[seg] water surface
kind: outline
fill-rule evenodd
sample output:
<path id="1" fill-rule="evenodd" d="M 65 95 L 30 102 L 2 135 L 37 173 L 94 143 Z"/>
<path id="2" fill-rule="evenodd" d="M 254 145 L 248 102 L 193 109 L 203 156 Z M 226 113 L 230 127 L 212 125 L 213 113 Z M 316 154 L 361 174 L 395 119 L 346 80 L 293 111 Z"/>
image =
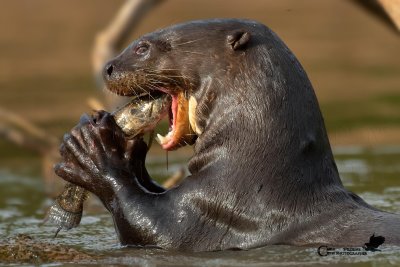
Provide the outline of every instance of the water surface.
<path id="1" fill-rule="evenodd" d="M 104 264 L 140 266 L 315 266 L 322 264 L 332 266 L 386 266 L 391 265 L 400 267 L 400 247 L 394 247 L 382 246 L 382 251 L 369 252 L 364 255 L 330 255 L 323 257 L 319 256 L 316 248 L 304 248 L 285 246 L 273 246 L 245 251 L 233 251 L 198 253 L 183 253 L 171 252 L 155 249 L 137 249 L 120 247 L 116 238 L 111 218 L 103 209 L 90 209 L 85 213 L 80 226 L 67 232 L 61 232 L 57 238 L 53 239 L 55 227 L 40 224 L 46 210 L 51 203 L 45 192 L 42 179 L 38 173 L 37 162 L 28 162 L 21 163 L 22 168 L 16 169 L 5 168 L 0 169 L 0 237 L 3 238 L 21 233 L 28 234 L 39 240 L 69 245 L 99 256 L 95 263 Z M 400 147 L 378 147 L 374 148 L 352 147 L 339 147 L 334 150 L 336 160 L 344 185 L 351 190 L 357 193 L 369 203 L 383 210 L 400 213 Z M 160 178 L 179 169 L 184 163 L 186 159 L 177 155 L 169 155 L 169 167 L 166 171 L 165 155 L 154 155 L 149 158 L 148 164 L 151 174 Z M 68 265 L 64 263 L 53 263 L 49 265 Z M 81 262 L 85 264 L 95 262 Z"/>

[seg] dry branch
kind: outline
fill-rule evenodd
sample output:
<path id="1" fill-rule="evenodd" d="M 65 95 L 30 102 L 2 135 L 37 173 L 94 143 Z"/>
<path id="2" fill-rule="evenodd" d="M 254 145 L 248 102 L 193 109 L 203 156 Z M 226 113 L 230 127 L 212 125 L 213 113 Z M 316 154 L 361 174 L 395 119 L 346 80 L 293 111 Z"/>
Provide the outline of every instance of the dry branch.
<path id="1" fill-rule="evenodd" d="M 399 32 L 400 30 L 400 0 L 377 0 L 378 2 L 382 7 L 388 16 L 392 21 L 396 27 Z"/>
<path id="2" fill-rule="evenodd" d="M 104 88 L 101 77 L 102 69 L 106 62 L 115 56 L 116 52 L 120 50 L 125 41 L 129 37 L 129 33 L 133 30 L 148 11 L 163 0 L 127 0 L 110 24 L 102 31 L 96 37 L 92 55 L 92 60 L 93 70 L 100 88 Z"/>
<path id="3" fill-rule="evenodd" d="M 46 133 L 46 132 L 27 120 L 16 114 L 6 110 L 0 107 L 0 135 L 7 140 L 20 146 L 28 148 L 39 153 L 43 154 L 47 151 L 53 147 L 58 144 L 58 139 L 50 134 Z"/>

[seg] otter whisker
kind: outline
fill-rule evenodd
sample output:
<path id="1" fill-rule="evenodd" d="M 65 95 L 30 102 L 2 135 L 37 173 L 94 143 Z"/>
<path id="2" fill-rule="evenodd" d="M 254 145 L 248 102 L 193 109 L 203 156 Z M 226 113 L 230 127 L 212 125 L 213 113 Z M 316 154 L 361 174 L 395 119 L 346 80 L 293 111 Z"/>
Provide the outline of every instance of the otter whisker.
<path id="1" fill-rule="evenodd" d="M 163 86 L 167 84 L 169 84 L 163 81 L 159 81 L 161 80 L 149 78 L 149 80 L 148 78 L 149 84 L 151 84 L 155 86 Z"/>
<path id="2" fill-rule="evenodd" d="M 158 75 L 156 76 L 162 77 L 167 79 L 172 80 L 176 82 L 176 80 L 174 79 L 171 78 L 182 78 L 183 80 L 194 81 L 194 79 L 183 75 L 171 75 L 165 76 L 167 75 L 152 74 L 154 75 Z"/>
<path id="3" fill-rule="evenodd" d="M 160 88 L 150 83 L 148 83 L 147 86 L 148 86 L 152 89 L 154 90 L 158 90 Z"/>
<path id="4" fill-rule="evenodd" d="M 174 44 L 174 46 L 179 46 L 192 43 L 199 41 L 204 39 L 205 38 L 200 38 L 198 39 L 197 39 L 181 43 L 177 44 Z"/>
<path id="5" fill-rule="evenodd" d="M 147 74 L 149 75 L 156 76 L 161 78 L 165 78 L 166 79 L 174 82 L 175 84 L 176 82 L 177 81 L 173 79 L 166 76 L 160 75 L 161 74 L 157 74 L 153 73 L 155 74 Z"/>
<path id="6" fill-rule="evenodd" d="M 203 53 L 192 51 L 182 51 L 180 52 L 195 54 L 205 56 L 205 54 Z"/>
<path id="7" fill-rule="evenodd" d="M 183 140 L 184 144 L 190 146 L 190 145 L 187 141 Z"/>
<path id="8" fill-rule="evenodd" d="M 155 76 L 153 75 L 163 78 L 168 78 L 166 79 L 177 78 L 183 78 L 185 80 L 191 80 L 193 81 L 194 79 L 184 75 L 166 74 L 164 74 L 159 72 L 153 71 L 155 70 L 148 69 L 147 71 L 148 73 L 146 74 L 150 75 Z M 170 70 L 179 71 L 179 69 L 161 69 L 157 71 L 163 71 Z"/>
<path id="9" fill-rule="evenodd" d="M 163 83 L 163 82 L 157 79 L 149 78 L 148 81 L 154 83 Z"/>
<path id="10" fill-rule="evenodd" d="M 152 97 L 149 90 L 147 90 L 140 85 L 135 81 L 134 80 L 135 85 L 139 88 L 145 93 L 143 94 L 137 95 L 138 94 L 134 91 L 136 90 L 132 90 L 136 95 L 137 96 L 139 97 L 140 96 L 147 94 L 151 99 L 155 100 L 154 97 Z"/>
<path id="11" fill-rule="evenodd" d="M 156 70 L 160 72 L 163 71 L 180 71 L 180 69 L 173 69 L 167 68 L 164 68 Z"/>
<path id="12" fill-rule="evenodd" d="M 135 94 L 136 98 L 141 99 L 139 98 L 140 96 L 136 91 L 136 89 L 135 91 L 132 87 L 131 90 L 134 94 Z M 135 86 L 138 87 L 138 83 L 137 85 L 136 81 L 134 81 Z"/>

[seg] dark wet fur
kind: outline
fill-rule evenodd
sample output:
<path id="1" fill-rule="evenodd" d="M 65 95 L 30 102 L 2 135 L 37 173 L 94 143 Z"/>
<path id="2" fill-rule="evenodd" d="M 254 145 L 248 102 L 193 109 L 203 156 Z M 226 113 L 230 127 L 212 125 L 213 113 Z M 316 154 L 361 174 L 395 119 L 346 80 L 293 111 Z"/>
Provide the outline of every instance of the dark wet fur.
<path id="1" fill-rule="evenodd" d="M 303 69 L 295 57 L 275 33 L 257 22 L 244 20 L 206 20 L 186 23 L 149 34 L 134 42 L 119 56 L 111 62 L 114 66 L 112 74 L 106 77 L 107 83 L 115 90 L 133 90 L 137 93 L 153 88 L 145 85 L 150 73 L 170 74 L 162 69 L 175 69 L 177 90 L 186 90 L 189 96 L 194 96 L 198 103 L 196 113 L 198 125 L 202 131 L 195 144 L 195 154 L 189 163 L 190 175 L 176 188 L 166 191 L 152 183 L 144 165 L 146 146 L 139 138 L 128 145 L 111 116 L 105 115 L 97 122 L 83 121 L 64 140 L 65 151 L 63 162 L 56 167 L 56 172 L 66 180 L 84 187 L 97 195 L 112 215 L 121 244 L 137 246 L 154 246 L 170 249 L 197 251 L 232 249 L 245 249 L 274 244 L 317 246 L 323 244 L 334 246 L 363 246 L 373 234 L 385 237 L 385 244 L 400 244 L 400 216 L 375 209 L 343 187 L 335 164 L 319 107 L 312 87 Z M 149 44 L 147 52 L 139 55 L 135 52 L 142 41 Z"/>
<path id="2" fill-rule="evenodd" d="M 155 125 L 163 116 L 170 104 L 170 100 L 169 96 L 165 96 L 155 99 L 145 96 L 144 99 L 135 98 L 112 114 L 117 124 L 123 131 L 127 138 L 132 138 L 136 136 L 143 136 L 143 134 Z M 57 197 L 52 205 L 47 212 L 44 223 L 49 222 L 59 226 L 54 236 L 56 237 L 60 230 L 64 229 L 68 230 L 77 227 L 80 223 L 83 211 L 83 204 L 88 196 L 88 191 L 80 187 L 70 183 L 67 183 L 62 193 Z M 91 119 L 94 124 L 104 115 L 105 111 L 99 111 L 94 114 Z M 64 153 L 65 150 L 63 146 L 60 153 Z M 83 117 L 84 119 L 88 119 L 87 117 Z"/>

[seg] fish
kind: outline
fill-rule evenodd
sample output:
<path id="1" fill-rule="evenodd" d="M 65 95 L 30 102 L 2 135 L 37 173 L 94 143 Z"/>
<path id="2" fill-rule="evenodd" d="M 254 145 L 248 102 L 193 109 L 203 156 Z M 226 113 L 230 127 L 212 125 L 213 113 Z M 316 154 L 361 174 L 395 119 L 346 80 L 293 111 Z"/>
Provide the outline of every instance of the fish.
<path id="1" fill-rule="evenodd" d="M 117 124 L 128 137 L 132 138 L 145 133 L 152 131 L 158 123 L 165 115 L 169 111 L 171 104 L 172 100 L 169 95 L 165 94 L 155 99 L 145 96 L 146 97 L 135 98 L 135 101 L 130 102 L 121 108 L 112 113 L 113 116 Z"/>
<path id="2" fill-rule="evenodd" d="M 154 99 L 149 95 L 134 98 L 122 107 L 111 113 L 117 124 L 129 139 L 142 136 L 146 133 L 151 132 L 148 146 L 149 148 L 154 137 L 153 130 L 158 123 L 165 115 L 169 111 L 172 100 L 170 96 L 166 94 Z M 63 191 L 55 200 L 48 210 L 43 223 L 50 223 L 54 224 L 58 227 L 54 237 L 57 237 L 58 233 L 63 229 L 68 230 L 77 227 L 80 223 L 82 217 L 84 201 L 88 198 L 89 192 L 81 187 L 67 182 Z"/>

